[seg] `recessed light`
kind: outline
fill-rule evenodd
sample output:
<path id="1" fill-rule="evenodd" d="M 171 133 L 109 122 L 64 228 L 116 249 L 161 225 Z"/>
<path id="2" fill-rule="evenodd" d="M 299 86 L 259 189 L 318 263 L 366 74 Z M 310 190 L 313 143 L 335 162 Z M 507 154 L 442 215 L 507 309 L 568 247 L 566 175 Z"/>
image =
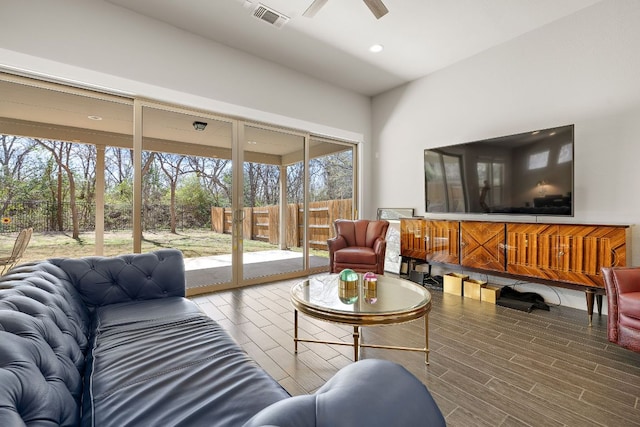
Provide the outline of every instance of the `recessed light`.
<path id="1" fill-rule="evenodd" d="M 369 51 L 373 53 L 378 53 L 384 50 L 384 46 L 380 44 L 375 44 L 369 47 Z"/>
<path id="2" fill-rule="evenodd" d="M 88 118 L 92 120 L 99 121 L 104 119 L 100 116 L 94 115 L 89 115 Z"/>

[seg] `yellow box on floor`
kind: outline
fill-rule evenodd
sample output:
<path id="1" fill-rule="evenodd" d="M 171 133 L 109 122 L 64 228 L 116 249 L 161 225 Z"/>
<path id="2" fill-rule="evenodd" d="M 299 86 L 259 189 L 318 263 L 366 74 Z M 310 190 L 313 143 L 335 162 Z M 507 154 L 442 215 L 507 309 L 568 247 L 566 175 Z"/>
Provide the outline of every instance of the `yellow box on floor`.
<path id="1" fill-rule="evenodd" d="M 463 282 L 463 296 L 466 297 L 477 300 L 481 300 L 481 289 L 486 286 L 486 282 L 472 279 L 468 279 Z"/>
<path id="2" fill-rule="evenodd" d="M 443 292 L 451 294 L 459 295 L 463 295 L 463 281 L 468 279 L 468 275 L 464 275 L 456 273 L 448 273 L 443 276 Z"/>
<path id="3" fill-rule="evenodd" d="M 481 300 L 487 302 L 495 304 L 500 295 L 500 287 L 491 285 L 487 285 L 486 287 L 481 288 Z"/>

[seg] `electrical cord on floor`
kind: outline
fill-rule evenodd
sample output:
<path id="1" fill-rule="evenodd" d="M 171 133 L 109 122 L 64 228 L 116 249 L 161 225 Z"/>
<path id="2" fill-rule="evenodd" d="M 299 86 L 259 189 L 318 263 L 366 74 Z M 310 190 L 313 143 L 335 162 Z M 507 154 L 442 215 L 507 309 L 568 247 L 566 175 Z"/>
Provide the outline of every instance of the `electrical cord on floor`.
<path id="1" fill-rule="evenodd" d="M 552 303 L 545 301 L 545 303 L 551 306 L 557 307 L 562 305 L 561 302 L 562 302 L 560 294 L 557 291 L 554 287 L 548 285 L 544 285 L 546 286 L 550 289 L 556 294 L 558 301 L 558 303 Z M 532 284 L 532 283 L 524 281 L 517 281 L 510 285 L 505 285 L 510 287 L 515 290 L 515 286 L 519 285 L 523 285 Z"/>

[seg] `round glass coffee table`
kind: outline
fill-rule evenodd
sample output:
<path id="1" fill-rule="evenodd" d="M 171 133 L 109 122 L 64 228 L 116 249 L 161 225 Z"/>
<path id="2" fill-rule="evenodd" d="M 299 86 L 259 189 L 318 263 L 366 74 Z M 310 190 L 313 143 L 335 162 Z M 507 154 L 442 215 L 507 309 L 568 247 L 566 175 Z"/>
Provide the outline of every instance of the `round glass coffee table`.
<path id="1" fill-rule="evenodd" d="M 364 286 L 361 274 L 351 290 L 341 286 L 338 273 L 309 278 L 293 286 L 291 290 L 291 299 L 294 309 L 294 345 L 296 354 L 298 350 L 298 342 L 311 342 L 335 345 L 349 345 L 354 347 L 354 360 L 358 360 L 360 347 L 365 347 L 425 352 L 425 363 L 429 364 L 428 325 L 428 314 L 431 308 L 431 296 L 428 290 L 410 281 L 392 277 L 378 276 L 375 292 Z M 360 326 L 377 326 L 407 322 L 424 317 L 425 337 L 425 347 L 421 348 L 366 344 L 360 342 Z M 320 320 L 353 326 L 353 344 L 342 341 L 327 341 L 298 338 L 298 312 Z"/>

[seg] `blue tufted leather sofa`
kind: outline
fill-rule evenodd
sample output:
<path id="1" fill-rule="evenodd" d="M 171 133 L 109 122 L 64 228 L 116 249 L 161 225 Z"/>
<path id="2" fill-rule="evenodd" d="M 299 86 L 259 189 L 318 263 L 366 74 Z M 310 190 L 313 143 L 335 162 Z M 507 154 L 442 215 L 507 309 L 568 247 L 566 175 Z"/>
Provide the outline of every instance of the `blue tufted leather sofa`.
<path id="1" fill-rule="evenodd" d="M 380 360 L 365 360 L 346 366 L 314 394 L 292 397 L 272 378 L 254 363 L 218 324 L 200 311 L 194 303 L 185 298 L 185 278 L 182 254 L 178 250 L 166 249 L 151 253 L 110 257 L 90 257 L 79 259 L 56 259 L 18 266 L 0 279 L 0 426 L 240 426 L 253 427 L 271 425 L 286 426 L 445 426 L 442 414 L 424 385 L 398 364 Z"/>

